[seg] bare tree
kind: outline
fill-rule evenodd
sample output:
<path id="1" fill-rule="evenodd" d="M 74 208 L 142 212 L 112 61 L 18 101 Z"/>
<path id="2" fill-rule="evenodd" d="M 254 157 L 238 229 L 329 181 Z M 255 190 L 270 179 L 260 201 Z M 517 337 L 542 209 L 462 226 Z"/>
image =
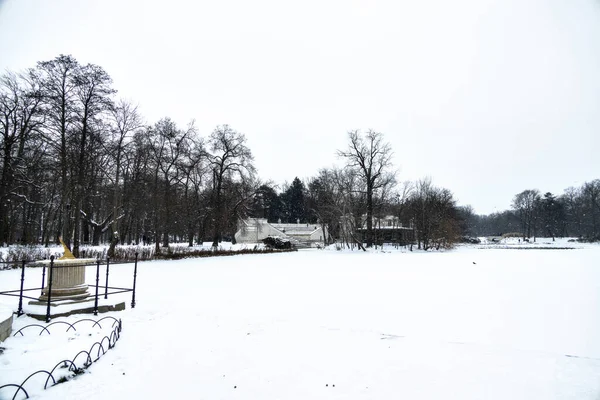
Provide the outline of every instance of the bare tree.
<path id="1" fill-rule="evenodd" d="M 201 214 L 199 210 L 201 207 L 201 194 L 207 170 L 206 165 L 206 153 L 203 141 L 199 138 L 193 138 L 189 156 L 182 164 L 184 193 L 183 196 L 183 212 L 186 216 L 185 221 L 186 231 L 189 247 L 193 247 L 194 233 L 199 223 Z"/>
<path id="2" fill-rule="evenodd" d="M 39 148 L 39 139 L 35 137 L 38 129 L 43 122 L 42 109 L 42 98 L 39 78 L 35 70 L 29 70 L 24 74 L 18 75 L 10 72 L 0 78 L 0 241 L 8 243 L 10 239 L 9 226 L 15 226 L 9 222 L 9 210 L 16 203 L 24 207 L 33 201 L 28 195 L 27 188 L 33 183 L 29 177 L 30 164 L 27 159 L 33 157 L 38 158 L 42 153 L 32 153 L 31 149 Z M 23 226 L 23 240 L 26 235 L 26 230 Z M 23 221 L 24 226 L 27 221 Z"/>
<path id="3" fill-rule="evenodd" d="M 193 121 L 188 125 L 187 130 L 180 130 L 172 120 L 166 118 L 159 121 L 150 132 L 149 145 L 152 157 L 154 181 L 153 185 L 154 211 L 154 225 L 156 245 L 156 252 L 160 254 L 160 237 L 162 232 L 162 247 L 169 248 L 169 232 L 172 226 L 172 212 L 175 195 L 174 190 L 176 186 L 184 176 L 184 166 L 190 151 L 191 140 L 196 133 Z"/>
<path id="4" fill-rule="evenodd" d="M 395 213 L 398 217 L 400 221 L 406 219 L 405 211 L 407 203 L 415 187 L 414 183 L 410 181 L 404 181 L 396 192 L 394 198 Z"/>
<path id="5" fill-rule="evenodd" d="M 347 151 L 338 151 L 338 155 L 347 160 L 347 166 L 355 170 L 364 182 L 366 198 L 366 243 L 367 247 L 372 247 L 373 243 L 373 222 L 374 196 L 377 191 L 384 190 L 395 184 L 395 174 L 389 170 L 392 166 L 391 158 L 393 154 L 390 144 L 383 141 L 383 134 L 370 130 L 363 137 L 357 130 L 348 132 L 349 144 Z"/>
<path id="6" fill-rule="evenodd" d="M 148 126 L 135 132 L 132 139 L 131 148 L 124 153 L 122 174 L 123 180 L 123 194 L 122 201 L 124 212 L 124 218 L 121 225 L 121 232 L 119 236 L 122 241 L 135 242 L 141 241 L 145 243 L 149 242 L 151 231 L 154 227 L 152 217 L 156 192 L 153 188 L 153 167 L 154 163 L 149 136 L 152 129 Z"/>
<path id="7" fill-rule="evenodd" d="M 222 230 L 225 223 L 225 209 L 222 197 L 224 184 L 226 179 L 233 181 L 238 180 L 243 182 L 254 177 L 255 169 L 253 162 L 254 159 L 250 149 L 246 145 L 246 139 L 244 135 L 232 129 L 227 124 L 216 128 L 211 134 L 209 140 L 210 149 L 212 153 L 209 157 L 209 161 L 213 174 L 212 208 L 213 220 L 213 247 L 217 248 L 222 236 Z"/>
<path id="8" fill-rule="evenodd" d="M 81 222 L 84 196 L 85 192 L 84 188 L 89 184 L 88 178 L 94 175 L 90 169 L 91 164 L 91 154 L 98 149 L 101 142 L 100 135 L 103 134 L 102 116 L 112 108 L 112 95 L 117 91 L 112 88 L 112 79 L 101 67 L 93 64 L 88 64 L 79 68 L 74 76 L 75 86 L 75 96 L 77 103 L 77 128 L 74 135 L 75 143 L 74 149 L 75 155 L 75 175 L 74 205 L 76 209 L 74 213 L 74 233 L 73 252 L 74 256 L 79 256 Z"/>
<path id="9" fill-rule="evenodd" d="M 410 195 L 407 206 L 411 212 L 419 249 L 429 250 L 430 248 L 451 247 L 460 233 L 458 213 L 452 193 L 447 189 L 435 187 L 430 178 L 425 178 L 417 182 L 414 189 Z"/>
<path id="10" fill-rule="evenodd" d="M 591 223 L 589 233 L 589 237 L 593 240 L 600 240 L 600 230 L 599 226 L 600 218 L 600 179 L 596 179 L 585 183 L 582 188 L 582 193 L 585 203 L 586 209 L 591 218 Z"/>
<path id="11" fill-rule="evenodd" d="M 517 213 L 521 222 L 523 238 L 527 237 L 527 238 L 531 237 L 532 229 L 535 236 L 535 224 L 537 216 L 537 210 L 540 199 L 541 199 L 539 191 L 536 189 L 534 190 L 526 190 L 516 195 L 513 200 L 512 207 Z"/>
<path id="12" fill-rule="evenodd" d="M 351 249 L 357 245 L 363 247 L 354 234 L 357 229 L 362 226 L 363 220 L 362 216 L 365 208 L 365 195 L 364 184 L 354 169 L 340 168 L 320 169 L 318 176 L 309 181 L 308 190 L 308 211 L 316 216 L 317 220 L 328 233 L 326 244 L 335 238 L 339 239 L 341 243 Z"/>
<path id="13" fill-rule="evenodd" d="M 59 204 L 55 214 L 58 220 L 56 238 L 62 236 L 69 247 L 71 246 L 70 203 L 69 197 L 72 193 L 71 162 L 68 146 L 70 134 L 74 131 L 77 119 L 75 102 L 76 96 L 76 83 L 74 77 L 79 68 L 79 63 L 71 56 L 61 55 L 52 60 L 38 63 L 37 67 L 41 74 L 43 82 L 45 106 L 47 118 L 44 131 L 44 137 L 55 155 L 56 171 L 60 181 L 59 188 Z"/>
<path id="14" fill-rule="evenodd" d="M 581 205 L 582 201 L 581 188 L 569 187 L 564 190 L 563 194 L 560 198 L 561 203 L 564 204 L 565 210 L 565 216 L 566 220 L 565 225 L 565 236 L 574 235 L 581 235 L 582 230 L 584 223 L 584 211 Z"/>
<path id="15" fill-rule="evenodd" d="M 112 143 L 109 147 L 114 157 L 114 182 L 113 205 L 111 227 L 112 233 L 108 252 L 108 256 L 113 257 L 114 255 L 115 247 L 119 240 L 119 231 L 118 227 L 119 215 L 119 211 L 121 207 L 121 189 L 120 185 L 123 153 L 129 147 L 130 143 L 129 139 L 136 130 L 142 127 L 142 120 L 137 110 L 137 107 L 132 102 L 120 99 L 111 110 L 112 130 Z"/>
<path id="16" fill-rule="evenodd" d="M 415 186 L 413 182 L 409 181 L 404 181 L 398 186 L 400 186 L 396 191 L 391 202 L 391 209 L 393 210 L 393 214 L 398 218 L 399 228 L 404 224 L 409 227 L 412 221 L 413 223 L 413 217 L 410 212 L 409 206 L 409 202 Z M 404 241 L 400 238 L 397 244 L 397 245 Z"/>
<path id="17" fill-rule="evenodd" d="M 341 216 L 336 206 L 335 183 L 332 177 L 332 172 L 328 169 L 321 169 L 317 177 L 311 179 L 308 184 L 307 201 L 308 214 L 309 213 L 316 217 L 317 222 L 321 225 L 322 231 L 327 233 L 323 239 L 325 245 L 329 245 L 331 235 L 335 235 L 339 234 L 339 224 Z"/>

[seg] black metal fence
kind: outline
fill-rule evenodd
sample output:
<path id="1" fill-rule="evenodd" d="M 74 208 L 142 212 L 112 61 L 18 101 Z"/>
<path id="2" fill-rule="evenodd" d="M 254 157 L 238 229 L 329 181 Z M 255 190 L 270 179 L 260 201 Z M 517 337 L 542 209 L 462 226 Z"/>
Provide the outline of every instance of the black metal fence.
<path id="1" fill-rule="evenodd" d="M 59 362 L 50 370 L 39 370 L 31 374 L 20 384 L 5 384 L 0 386 L 0 394 L 10 388 L 14 388 L 14 393 L 12 399 L 15 400 L 20 393 L 29 399 L 29 394 L 26 389 L 26 386 L 34 376 L 41 375 L 46 377 L 43 388 L 46 389 L 52 380 L 50 387 L 70 379 L 64 376 L 58 379 L 54 375 L 57 369 L 67 368 L 72 377 L 80 374 L 95 362 L 109 350 L 113 348 L 120 337 L 122 329 L 122 321 L 110 316 L 107 316 L 97 321 L 90 319 L 82 319 L 72 323 L 62 321 L 58 321 L 45 326 L 36 324 L 28 325 L 18 330 L 13 336 L 19 334 L 23 337 L 23 331 L 30 328 L 41 328 L 39 335 L 46 333 L 50 334 L 50 327 L 57 325 L 67 325 L 66 333 L 70 330 L 77 331 L 75 326 L 83 322 L 93 322 L 92 328 L 98 326 L 102 330 L 101 322 L 108 319 L 113 321 L 110 334 L 104 336 L 101 340 L 94 343 L 89 350 L 83 350 L 79 352 L 71 359 L 65 359 Z"/>
<path id="2" fill-rule="evenodd" d="M 39 263 L 39 261 L 30 261 L 24 260 L 19 263 L 13 262 L 0 262 L 4 264 L 20 265 L 21 272 L 20 283 L 20 289 L 11 290 L 0 292 L 0 295 L 19 297 L 17 312 L 17 316 L 23 315 L 23 299 L 28 299 L 38 301 L 39 297 L 26 296 L 25 292 L 39 291 L 42 296 L 46 283 L 46 270 L 48 269 L 48 282 L 46 306 L 46 315 L 45 317 L 47 324 L 51 319 L 52 286 L 53 280 L 53 272 L 58 268 L 73 268 L 81 266 L 57 265 L 54 262 L 55 259 L 53 255 L 47 268 L 44 263 L 42 273 L 42 287 L 24 288 L 26 266 L 32 264 Z M 135 253 L 133 279 L 133 288 L 113 287 L 109 286 L 110 258 L 106 258 L 105 278 L 105 282 L 104 286 L 100 285 L 100 267 L 103 261 L 99 259 L 96 262 L 96 270 L 95 283 L 88 286 L 95 288 L 94 294 L 88 296 L 85 300 L 89 300 L 94 299 L 94 306 L 93 311 L 94 315 L 98 315 L 98 300 L 101 295 L 100 288 L 104 291 L 104 299 L 107 299 L 109 295 L 132 292 L 131 308 L 135 308 L 136 302 L 136 289 L 138 258 L 138 253 Z M 128 264 L 131 262 L 120 262 L 111 264 Z"/>

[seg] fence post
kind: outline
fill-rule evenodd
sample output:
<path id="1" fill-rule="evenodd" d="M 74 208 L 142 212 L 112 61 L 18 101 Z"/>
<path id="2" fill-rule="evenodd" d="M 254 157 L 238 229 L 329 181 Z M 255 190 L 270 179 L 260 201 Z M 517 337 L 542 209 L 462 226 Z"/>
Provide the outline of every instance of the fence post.
<path id="1" fill-rule="evenodd" d="M 40 295 L 43 295 L 43 289 L 45 285 L 46 266 L 45 263 L 44 265 L 43 263 L 43 267 L 42 280 L 41 291 Z"/>
<path id="2" fill-rule="evenodd" d="M 51 303 L 52 281 L 53 273 L 54 259 L 54 255 L 52 255 L 50 259 L 49 273 L 47 274 L 49 275 L 48 282 L 47 303 L 46 318 L 46 323 L 50 323 L 50 311 Z"/>
<path id="3" fill-rule="evenodd" d="M 132 300 L 131 307 L 134 308 L 135 308 L 136 303 L 135 298 L 136 285 L 137 269 L 138 258 L 138 254 L 136 251 L 135 255 L 134 272 L 133 290 L 132 293 Z"/>
<path id="4" fill-rule="evenodd" d="M 98 301 L 99 281 L 100 261 L 100 259 L 97 259 L 97 264 L 96 279 L 95 292 L 95 296 L 94 315 L 97 316 L 98 314 Z"/>
<path id="5" fill-rule="evenodd" d="M 107 299 L 108 297 L 108 291 L 109 275 L 110 257 L 107 256 L 106 273 L 106 281 L 104 298 Z"/>
<path id="6" fill-rule="evenodd" d="M 23 307 L 22 309 L 23 301 L 23 289 L 24 285 L 25 265 L 26 261 L 24 260 L 22 261 L 21 282 L 20 289 L 19 302 L 17 314 L 17 318 L 24 314 L 23 313 Z"/>

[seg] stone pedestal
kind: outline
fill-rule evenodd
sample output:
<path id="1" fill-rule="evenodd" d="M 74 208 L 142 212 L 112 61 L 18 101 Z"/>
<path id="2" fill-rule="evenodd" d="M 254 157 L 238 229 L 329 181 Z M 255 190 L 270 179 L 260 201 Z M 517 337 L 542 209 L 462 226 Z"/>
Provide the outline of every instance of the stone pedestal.
<path id="1" fill-rule="evenodd" d="M 68 258 L 54 260 L 51 273 L 50 270 L 51 260 L 41 262 L 47 267 L 47 280 L 46 287 L 42 289 L 42 294 L 37 301 L 30 301 L 24 308 L 25 313 L 33 318 L 41 320 L 74 314 L 117 311 L 125 310 L 125 302 L 102 298 L 104 296 L 99 296 L 96 302 L 94 295 L 90 293 L 89 288 L 85 281 L 85 270 L 87 265 L 96 265 L 97 260 L 93 258 L 84 259 Z M 50 303 L 47 301 L 50 293 Z M 69 251 L 65 247 L 65 252 Z"/>
<path id="2" fill-rule="evenodd" d="M 63 317 L 78 314 L 90 314 L 94 313 L 95 305 L 94 298 L 86 300 L 79 300 L 75 301 L 71 300 L 54 302 L 51 298 L 50 317 L 52 318 Z M 32 301 L 23 307 L 25 314 L 35 319 L 42 321 L 46 320 L 47 307 L 47 303 L 36 301 Z M 110 299 L 104 299 L 103 296 L 99 298 L 98 313 L 112 312 L 125 310 L 125 302 L 121 300 Z"/>
<path id="3" fill-rule="evenodd" d="M 48 267 L 47 277 L 48 277 L 46 287 L 42 290 L 42 294 L 39 298 L 39 302 L 47 302 L 48 298 L 48 292 L 50 285 L 50 276 L 52 277 L 51 302 L 69 300 L 77 301 L 85 299 L 90 295 L 87 284 L 85 284 L 85 265 L 93 265 L 97 259 L 89 258 L 87 259 L 73 259 L 55 260 L 50 274 L 50 261 L 43 261 Z"/>
<path id="4" fill-rule="evenodd" d="M 4 341 L 4 340 L 10 336 L 12 329 L 13 318 L 13 314 L 12 309 L 5 308 L 0 305 L 0 342 Z"/>

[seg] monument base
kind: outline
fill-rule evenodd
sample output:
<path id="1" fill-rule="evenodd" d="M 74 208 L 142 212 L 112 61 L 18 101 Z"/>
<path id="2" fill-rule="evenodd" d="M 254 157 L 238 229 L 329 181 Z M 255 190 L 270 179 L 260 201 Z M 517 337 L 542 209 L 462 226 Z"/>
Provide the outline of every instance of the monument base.
<path id="1" fill-rule="evenodd" d="M 4 341 L 4 340 L 10 336 L 12 329 L 13 317 L 13 313 L 12 309 L 6 308 L 0 305 L 0 342 Z"/>
<path id="2" fill-rule="evenodd" d="M 51 295 L 51 304 L 55 301 L 70 300 L 84 300 L 90 296 L 89 290 L 89 285 L 85 284 L 81 284 L 79 285 L 75 285 L 71 287 L 57 288 L 52 288 Z M 48 298 L 48 289 L 47 287 L 43 289 L 42 294 L 39 298 L 39 302 L 47 302 Z"/>
<path id="3" fill-rule="evenodd" d="M 50 308 L 50 318 L 63 317 L 78 314 L 92 314 L 94 311 L 95 303 L 94 299 L 87 298 L 83 300 L 59 300 L 55 301 L 51 299 Z M 46 320 L 47 302 L 37 301 L 30 301 L 24 308 L 24 313 L 32 318 L 43 321 Z M 103 313 L 115 311 L 121 311 L 125 310 L 125 302 L 107 299 L 99 299 L 98 304 L 98 313 Z"/>

